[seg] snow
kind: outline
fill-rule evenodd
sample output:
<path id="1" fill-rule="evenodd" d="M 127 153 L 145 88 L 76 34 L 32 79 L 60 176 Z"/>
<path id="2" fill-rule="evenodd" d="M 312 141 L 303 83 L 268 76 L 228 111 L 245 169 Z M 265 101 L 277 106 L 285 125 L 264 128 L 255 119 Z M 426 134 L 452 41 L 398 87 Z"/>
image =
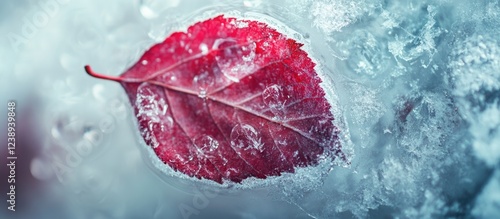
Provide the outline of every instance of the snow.
<path id="1" fill-rule="evenodd" d="M 117 1 L 50 0 L 38 1 L 2 1 L 0 8 L 0 30 L 5 33 L 0 45 L 0 56 L 4 64 L 0 66 L 0 100 L 16 100 L 18 168 L 15 215 L 4 207 L 0 212 L 0 218 L 181 218 L 429 218 L 458 217 L 495 218 L 500 216 L 500 42 L 500 3 L 493 1 L 475 2 L 442 0 L 436 1 L 326 0 L 310 1 L 288 0 L 284 2 L 276 0 L 206 1 L 153 0 Z M 173 31 L 186 29 L 188 24 L 222 12 L 261 20 L 304 43 L 324 81 L 323 85 L 334 106 L 333 112 L 351 163 L 324 160 L 315 167 L 300 168 L 293 174 L 288 173 L 267 180 L 251 179 L 240 185 L 228 183 L 221 185 L 205 180 L 194 180 L 168 168 L 146 149 L 136 128 L 129 102 L 122 88 L 116 83 L 94 79 L 85 74 L 83 66 L 88 63 L 105 75 L 118 75 L 139 59 L 143 52 Z M 256 150 L 262 147 L 257 128 L 242 124 L 234 134 L 235 140 L 251 142 Z M 279 109 L 286 103 L 275 102 L 279 87 L 270 87 L 263 97 L 277 116 L 284 116 Z M 163 115 L 168 105 L 153 101 L 142 112 Z M 210 136 L 201 136 L 195 141 L 198 147 L 218 148 L 218 142 Z M 228 65 L 228 77 L 239 78 L 232 69 L 249 67 L 247 62 Z M 198 86 L 202 93 L 212 83 L 197 77 Z M 2 191 L 9 188 L 4 179 L 0 179 Z M 206 52 L 210 45 L 199 45 L 199 51 Z M 252 59 L 253 49 L 249 47 L 248 60 Z M 237 138 L 243 131 L 249 138 Z M 8 173 L 1 169 L 0 176 L 7 177 Z M 143 60 L 144 66 L 156 60 Z M 1 150 L 1 157 L 7 157 L 6 150 Z M 142 101 L 154 100 L 146 95 Z M 339 164 L 332 169 L 331 161 Z M 0 121 L 7 124 L 4 115 Z M 5 115 L 6 106 L 0 111 Z"/>

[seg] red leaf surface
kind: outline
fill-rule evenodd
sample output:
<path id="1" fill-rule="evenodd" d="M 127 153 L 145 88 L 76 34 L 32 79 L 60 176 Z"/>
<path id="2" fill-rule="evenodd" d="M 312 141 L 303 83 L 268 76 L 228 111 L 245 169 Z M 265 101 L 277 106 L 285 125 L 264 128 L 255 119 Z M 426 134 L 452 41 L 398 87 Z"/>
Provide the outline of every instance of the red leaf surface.
<path id="1" fill-rule="evenodd" d="M 186 32 L 175 32 L 163 42 L 155 45 L 141 57 L 139 61 L 119 77 L 105 76 L 95 73 L 86 65 L 86 70 L 91 76 L 120 82 L 126 91 L 135 111 L 141 134 L 147 144 L 152 147 L 159 158 L 173 169 L 193 177 L 209 179 L 221 183 L 225 180 L 239 182 L 250 177 L 263 178 L 280 175 L 284 172 L 294 172 L 296 168 L 317 164 L 322 157 L 336 159 L 341 152 L 338 137 L 339 130 L 333 125 L 334 118 L 324 92 L 320 85 L 321 80 L 314 69 L 315 65 L 298 43 L 261 22 L 219 16 L 191 25 Z"/>

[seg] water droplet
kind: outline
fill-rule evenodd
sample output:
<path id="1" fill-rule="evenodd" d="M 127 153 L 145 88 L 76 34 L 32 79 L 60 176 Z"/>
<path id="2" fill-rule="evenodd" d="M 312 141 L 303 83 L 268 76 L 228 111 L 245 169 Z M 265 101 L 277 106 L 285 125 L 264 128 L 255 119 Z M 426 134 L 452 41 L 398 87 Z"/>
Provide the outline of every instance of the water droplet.
<path id="1" fill-rule="evenodd" d="M 143 65 L 147 65 L 148 63 L 148 61 L 146 60 L 142 60 L 141 63 Z"/>
<path id="2" fill-rule="evenodd" d="M 201 43 L 199 47 L 203 55 L 209 54 L 208 53 L 208 48 L 206 44 L 202 43 Z"/>
<path id="3" fill-rule="evenodd" d="M 241 45 L 237 44 L 234 40 L 230 40 L 226 39 L 219 42 L 216 41 L 214 44 L 220 49 L 219 53 L 216 57 L 217 64 L 222 73 L 230 80 L 235 82 L 239 82 L 240 78 L 244 77 L 255 72 L 259 66 L 255 61 L 256 55 L 256 43 L 254 42 L 250 43 L 246 45 Z"/>
<path id="4" fill-rule="evenodd" d="M 206 98 L 207 92 L 206 90 L 202 89 L 201 89 L 198 94 L 199 97 L 202 98 Z"/>
<path id="5" fill-rule="evenodd" d="M 205 71 L 200 74 L 196 75 L 193 79 L 193 84 L 196 89 L 197 87 L 198 92 L 198 96 L 201 98 L 206 98 L 207 93 L 209 88 L 213 86 L 214 84 L 214 78 L 212 75 L 212 73 L 207 72 L 209 71 Z"/>
<path id="6" fill-rule="evenodd" d="M 246 150 L 252 149 L 257 150 L 262 152 L 264 148 L 264 143 L 263 143 L 259 132 L 252 126 L 248 124 L 238 124 L 233 127 L 233 128 L 230 135 L 231 143 L 232 147 L 241 149 Z"/>
<path id="7" fill-rule="evenodd" d="M 269 107 L 271 112 L 276 116 L 279 118 L 284 118 L 285 110 L 284 112 L 285 106 L 285 102 L 286 102 L 285 98 L 283 94 L 282 87 L 279 85 L 274 84 L 268 87 L 263 91 L 262 96 L 265 104 Z"/>
<path id="8" fill-rule="evenodd" d="M 218 149 L 219 145 L 219 142 L 215 139 L 212 137 L 208 135 L 201 135 L 203 136 L 199 136 L 194 139 L 194 143 L 198 149 L 198 152 L 206 156 L 211 154 Z"/>

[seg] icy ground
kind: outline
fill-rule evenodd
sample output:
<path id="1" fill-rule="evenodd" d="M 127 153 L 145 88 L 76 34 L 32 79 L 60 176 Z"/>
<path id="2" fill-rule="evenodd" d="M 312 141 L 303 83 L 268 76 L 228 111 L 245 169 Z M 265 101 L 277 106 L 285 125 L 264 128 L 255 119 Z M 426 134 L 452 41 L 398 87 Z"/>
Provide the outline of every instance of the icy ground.
<path id="1" fill-rule="evenodd" d="M 5 0 L 0 3 L 0 74 L 1 124 L 6 124 L 7 100 L 17 100 L 17 121 L 16 212 L 7 211 L 5 203 L 0 211 L 0 218 L 320 218 L 464 218 L 500 218 L 500 37 L 500 1 L 424 1 L 272 0 L 219 1 L 143 0 L 122 1 L 74 0 Z M 352 143 L 354 154 L 350 168 L 336 167 L 328 174 L 318 168 L 300 170 L 294 177 L 276 184 L 245 189 L 218 188 L 165 176 L 153 167 L 137 133 L 125 94 L 118 84 L 94 79 L 84 73 L 83 65 L 90 64 L 104 74 L 119 75 L 150 46 L 174 31 L 186 28 L 187 23 L 200 17 L 235 11 L 257 15 L 266 14 L 302 34 L 296 37 L 309 44 L 322 69 L 332 80 L 346 126 L 343 132 Z M 7 170 L 2 163 L 0 182 L 2 197 L 7 199 Z M 6 125 L 0 125 L 1 141 L 6 142 Z M 1 158 L 6 164 L 7 150 L 2 143 Z"/>

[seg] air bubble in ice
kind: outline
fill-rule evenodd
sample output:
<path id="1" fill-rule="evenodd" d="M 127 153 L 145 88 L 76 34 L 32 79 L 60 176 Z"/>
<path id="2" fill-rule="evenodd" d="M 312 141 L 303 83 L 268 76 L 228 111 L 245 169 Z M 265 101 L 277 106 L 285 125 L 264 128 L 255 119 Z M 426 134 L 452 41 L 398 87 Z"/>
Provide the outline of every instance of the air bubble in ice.
<path id="1" fill-rule="evenodd" d="M 279 85 L 274 84 L 268 87 L 263 91 L 262 96 L 263 99 L 265 104 L 269 107 L 270 111 L 276 116 L 280 118 L 283 118 L 284 114 L 285 102 L 286 102 L 285 98 L 283 94 L 282 87 Z"/>
<path id="2" fill-rule="evenodd" d="M 205 155 L 205 156 L 217 150 L 219 146 L 219 142 L 215 139 L 212 137 L 208 135 L 203 135 L 196 138 L 195 138 L 193 143 L 195 144 L 197 148 L 199 153 Z"/>
<path id="3" fill-rule="evenodd" d="M 198 93 L 198 97 L 202 98 L 206 98 L 207 92 L 205 89 L 200 89 L 200 91 Z"/>
<path id="4" fill-rule="evenodd" d="M 230 142 L 232 147 L 247 150 L 252 149 L 257 150 L 262 152 L 264 148 L 264 143 L 263 143 L 259 132 L 252 126 L 248 124 L 238 124 L 233 127 L 233 128 L 230 135 L 231 142 Z"/>
<path id="5" fill-rule="evenodd" d="M 207 93 L 209 88 L 213 86 L 214 84 L 214 79 L 210 73 L 206 71 L 203 72 L 197 75 L 193 78 L 193 83 L 194 87 L 198 90 L 198 96 L 201 98 L 206 98 Z"/>
<path id="6" fill-rule="evenodd" d="M 222 51 L 216 56 L 216 60 L 220 70 L 228 79 L 235 82 L 239 82 L 239 80 L 249 74 L 254 73 L 258 66 L 255 61 L 256 53 L 255 54 L 256 46 L 256 42 L 251 42 L 245 45 L 238 45 L 234 40 L 230 39 L 219 39 L 214 42 L 214 47 Z"/>

